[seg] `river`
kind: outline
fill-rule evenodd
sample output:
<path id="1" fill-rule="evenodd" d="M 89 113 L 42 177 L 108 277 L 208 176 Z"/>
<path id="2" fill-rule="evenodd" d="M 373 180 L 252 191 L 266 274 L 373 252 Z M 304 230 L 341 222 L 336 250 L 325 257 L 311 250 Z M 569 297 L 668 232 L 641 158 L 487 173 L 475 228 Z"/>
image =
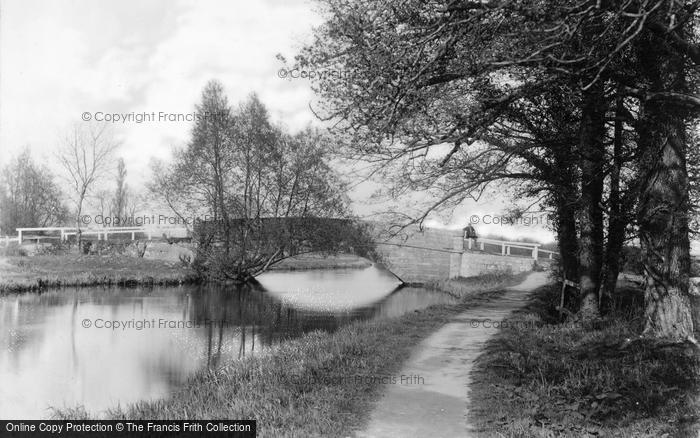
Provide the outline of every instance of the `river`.
<path id="1" fill-rule="evenodd" d="M 352 321 L 396 316 L 435 304 L 454 302 L 453 298 L 441 292 L 409 287 L 398 288 L 399 283 L 393 275 L 375 267 L 363 269 L 348 269 L 272 272 L 259 276 L 260 286 L 235 287 L 206 285 L 147 288 L 99 288 L 65 289 L 0 297 L 0 419 L 46 419 L 51 417 L 52 408 L 83 406 L 95 415 L 115 405 L 165 397 L 199 370 L 254 354 L 265 354 L 281 343 L 314 330 L 332 331 Z"/>

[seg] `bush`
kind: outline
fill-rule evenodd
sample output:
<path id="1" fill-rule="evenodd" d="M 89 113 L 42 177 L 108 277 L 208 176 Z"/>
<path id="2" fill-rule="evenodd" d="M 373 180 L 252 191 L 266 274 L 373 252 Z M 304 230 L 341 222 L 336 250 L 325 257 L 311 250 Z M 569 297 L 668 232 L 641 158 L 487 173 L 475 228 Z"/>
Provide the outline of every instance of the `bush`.
<path id="1" fill-rule="evenodd" d="M 72 243 L 65 241 L 54 241 L 49 244 L 37 246 L 36 255 L 63 255 L 70 252 L 73 245 Z"/>
<path id="2" fill-rule="evenodd" d="M 6 246 L 0 246 L 0 256 L 5 256 L 9 257 L 14 256 L 20 256 L 22 257 L 27 256 L 27 251 L 23 248 L 17 243 L 11 243 Z"/>

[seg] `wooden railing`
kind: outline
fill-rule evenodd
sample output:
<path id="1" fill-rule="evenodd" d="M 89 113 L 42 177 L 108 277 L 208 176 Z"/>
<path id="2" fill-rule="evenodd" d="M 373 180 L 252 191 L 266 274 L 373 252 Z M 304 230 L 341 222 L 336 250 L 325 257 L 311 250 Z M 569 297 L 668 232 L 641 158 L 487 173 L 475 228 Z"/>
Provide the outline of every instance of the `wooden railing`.
<path id="1" fill-rule="evenodd" d="M 153 240 L 153 236 L 160 236 L 165 233 L 174 233 L 172 232 L 186 233 L 186 229 L 179 227 L 106 227 L 102 228 L 92 228 L 80 229 L 81 236 L 97 236 L 97 240 L 108 240 L 109 235 L 124 234 L 130 234 L 131 240 L 135 240 L 137 233 L 143 234 L 149 240 Z M 50 238 L 57 238 L 64 242 L 71 236 L 75 236 L 78 232 L 78 228 L 72 227 L 39 227 L 37 228 L 17 228 L 18 237 L 8 238 L 6 235 L 7 242 L 12 241 L 16 241 L 20 244 L 27 238 L 39 240 Z M 54 237 L 44 235 L 27 237 L 27 234 L 32 232 L 53 232 L 58 234 Z"/>

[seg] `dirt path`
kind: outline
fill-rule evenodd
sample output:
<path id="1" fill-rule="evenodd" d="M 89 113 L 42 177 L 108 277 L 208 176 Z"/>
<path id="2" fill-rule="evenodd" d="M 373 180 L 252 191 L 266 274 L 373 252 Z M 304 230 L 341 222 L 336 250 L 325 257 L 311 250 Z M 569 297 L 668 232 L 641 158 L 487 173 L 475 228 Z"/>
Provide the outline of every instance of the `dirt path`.
<path id="1" fill-rule="evenodd" d="M 456 316 L 446 325 L 421 343 L 398 376 L 396 384 L 387 385 L 386 392 L 373 411 L 368 429 L 356 435 L 363 438 L 375 437 L 390 438 L 422 437 L 437 438 L 468 437 L 470 428 L 467 422 L 469 399 L 469 375 L 475 359 L 479 355 L 484 344 L 497 330 L 490 321 L 499 321 L 507 317 L 510 312 L 524 305 L 526 297 L 530 291 L 547 283 L 548 273 L 536 272 L 529 275 L 523 283 L 508 289 L 507 293 L 500 298 Z M 404 375 L 404 384 L 400 382 Z"/>

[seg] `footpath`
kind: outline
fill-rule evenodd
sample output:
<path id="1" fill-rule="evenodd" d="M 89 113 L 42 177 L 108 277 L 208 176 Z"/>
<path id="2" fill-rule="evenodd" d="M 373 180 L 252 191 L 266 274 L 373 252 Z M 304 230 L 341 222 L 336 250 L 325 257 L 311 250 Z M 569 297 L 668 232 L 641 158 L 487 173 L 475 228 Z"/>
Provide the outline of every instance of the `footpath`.
<path id="1" fill-rule="evenodd" d="M 370 422 L 366 430 L 357 434 L 357 438 L 402 438 L 419 437 L 442 438 L 464 438 L 470 436 L 470 426 L 467 421 L 470 398 L 470 373 L 475 360 L 481 353 L 486 341 L 497 332 L 492 323 L 506 319 L 510 313 L 525 304 L 526 298 L 531 291 L 544 285 L 549 281 L 547 272 L 533 272 L 520 284 L 509 288 L 502 297 L 453 317 L 450 322 L 422 342 L 416 349 L 400 373 L 405 383 L 387 385 L 385 393 L 372 412 Z"/>

